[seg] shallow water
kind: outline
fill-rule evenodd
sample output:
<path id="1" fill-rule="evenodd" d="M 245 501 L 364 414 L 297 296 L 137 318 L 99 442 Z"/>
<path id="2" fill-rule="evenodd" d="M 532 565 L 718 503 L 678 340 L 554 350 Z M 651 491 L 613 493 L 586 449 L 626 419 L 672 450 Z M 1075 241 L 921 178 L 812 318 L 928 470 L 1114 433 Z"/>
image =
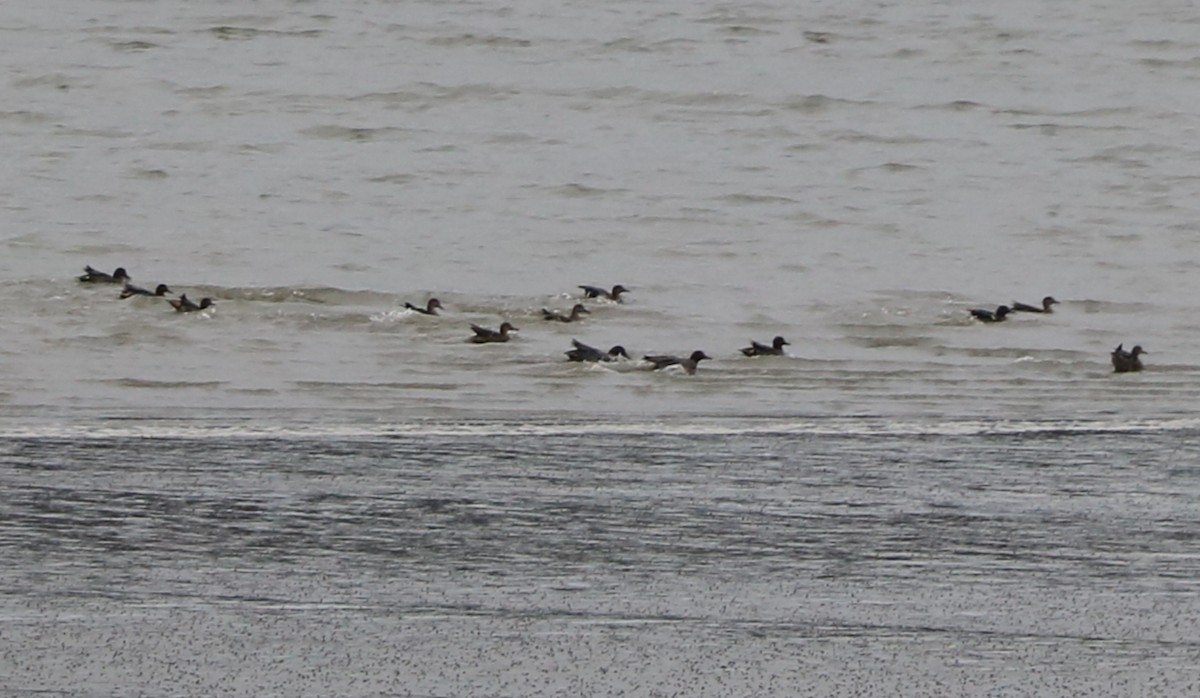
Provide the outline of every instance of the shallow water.
<path id="1" fill-rule="evenodd" d="M 4 21 L 0 255 L 0 433 L 5 636 L 0 691 L 18 695 L 564 695 L 1185 695 L 1195 677 L 1194 437 L 1197 429 L 1195 186 L 1196 19 L 1171 8 L 1069 3 L 541 3 L 501 6 L 470 2 L 171 4 L 105 0 L 9 9 Z M 160 299 L 117 300 L 118 287 L 77 284 L 84 265 L 128 268 L 137 284 L 217 299 L 213 311 L 177 315 Z M 564 361 L 572 339 L 633 354 L 708 352 L 696 376 L 652 372 L 637 361 L 591 366 Z M 592 301 L 582 323 L 545 323 L 540 308 L 570 309 L 584 284 L 630 286 L 624 304 Z M 1052 294 L 1057 311 L 983 326 L 965 311 Z M 1113 375 L 1107 355 L 1118 344 L 1148 348 L 1145 373 Z M 470 345 L 470 322 L 495 327 L 507 319 L 521 330 L 505 345 Z M 737 348 L 781 334 L 791 341 L 786 357 L 747 359 Z M 447 307 L 436 319 L 403 310 L 432 296 Z"/>

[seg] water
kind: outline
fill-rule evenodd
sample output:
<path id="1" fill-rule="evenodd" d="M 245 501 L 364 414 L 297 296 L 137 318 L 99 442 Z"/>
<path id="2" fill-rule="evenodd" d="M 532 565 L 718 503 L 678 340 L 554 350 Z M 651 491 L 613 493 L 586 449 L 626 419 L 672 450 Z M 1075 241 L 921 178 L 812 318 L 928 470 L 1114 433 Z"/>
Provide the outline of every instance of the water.
<path id="1" fill-rule="evenodd" d="M 314 435 L 123 433 L 80 437 L 13 436 L 3 442 L 3 516 L 6 640 L 13 649 L 1 658 L 10 694 L 31 695 L 40 687 L 75 695 L 120 695 L 133 686 L 151 694 L 296 695 L 609 695 L 623 690 L 639 695 L 1134 695 L 1155 686 L 1162 695 L 1185 695 L 1196 680 L 1197 557 L 1194 553 L 1197 431 L 1109 433 L 1086 428 L 982 434 L 968 424 L 936 433 L 835 432 L 836 425 L 737 433 L 735 428 L 579 431 L 569 424 L 516 431 L 498 424 L 463 424 L 419 433 Z"/>
<path id="2" fill-rule="evenodd" d="M 723 695 L 1185 695 L 1194 679 L 1194 444 L 1197 425 L 1195 194 L 1196 19 L 1168 8 L 1074 3 L 522 3 L 140 3 L 104 0 L 9 9 L 4 14 L 0 261 L 0 446 L 4 455 L 5 629 L 0 688 L 14 694 L 493 695 L 588 693 Z M 563 361 L 571 339 L 643 353 L 709 353 L 697 376 L 651 373 L 636 362 L 588 367 Z M 178 315 L 160 300 L 116 300 L 117 289 L 75 283 L 84 263 L 218 302 L 213 312 Z M 583 284 L 631 286 L 625 304 L 597 303 L 582 324 L 544 323 L 540 308 L 569 309 Z M 982 326 L 964 311 L 1053 294 L 1057 312 Z M 1148 348 L 1146 373 L 1113 376 L 1107 354 L 1118 342 Z M 508 345 L 469 345 L 469 322 L 522 328 Z M 745 359 L 737 348 L 778 335 L 790 339 L 789 357 Z M 448 307 L 438 319 L 403 310 L 434 295 Z"/>
<path id="3" fill-rule="evenodd" d="M 1166 12 L 1085 7 L 893 5 L 641 7 L 637 4 L 487 8 L 468 3 L 403 3 L 353 10 L 317 3 L 278 4 L 248 13 L 220 6 L 152 7 L 117 2 L 24 11 L 5 24 L 8 110 L 0 116 L 0 137 L 6 147 L 0 297 L 11 325 L 0 345 L 0 401 L 23 415 L 64 405 L 155 412 L 177 407 L 375 409 L 388 416 L 509 412 L 889 414 L 1063 416 L 1120 411 L 1154 415 L 1189 411 L 1196 375 L 1187 350 L 1198 340 L 1188 301 L 1196 294 L 1190 101 L 1195 45 L 1189 23 Z M 684 383 L 559 365 L 572 337 L 642 353 L 706 351 L 715 358 L 702 379 Z M 110 290 L 80 287 L 70 280 L 86 264 L 128 267 L 137 282 L 217 298 L 217 311 L 203 318 L 174 317 L 162 302 L 115 303 Z M 601 308 L 582 325 L 548 327 L 539 308 L 568 308 L 580 283 L 632 286 L 626 306 Z M 964 310 L 1048 295 L 1063 301 L 1055 318 L 1021 317 L 1002 328 L 974 327 Z M 1106 355 L 1118 343 L 1145 345 L 1156 373 L 1113 385 Z M 465 346 L 469 321 L 496 326 L 504 318 L 523 328 L 520 341 L 502 348 Z M 791 339 L 794 362 L 744 362 L 736 348 L 780 334 Z M 435 294 L 448 304 L 447 319 L 433 323 L 400 311 Z"/>

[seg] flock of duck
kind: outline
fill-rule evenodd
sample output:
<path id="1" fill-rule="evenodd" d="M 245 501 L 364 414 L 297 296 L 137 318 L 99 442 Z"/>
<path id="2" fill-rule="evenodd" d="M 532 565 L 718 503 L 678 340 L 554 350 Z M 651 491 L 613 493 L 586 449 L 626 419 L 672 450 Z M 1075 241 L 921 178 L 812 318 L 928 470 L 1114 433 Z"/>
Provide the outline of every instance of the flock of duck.
<path id="1" fill-rule="evenodd" d="M 1052 306 L 1059 302 L 1051 296 L 1047 296 L 1042 299 L 1041 307 L 1018 302 L 1014 302 L 1011 306 L 1001 305 L 994 310 L 975 308 L 968 311 L 974 318 L 982 322 L 990 323 L 1001 322 L 1012 312 L 1053 313 Z M 1132 350 L 1125 350 L 1122 342 L 1111 353 L 1111 360 L 1115 373 L 1137 372 L 1144 368 L 1139 356 L 1148 352 L 1139 345 L 1134 346 Z"/>
<path id="2" fill-rule="evenodd" d="M 206 309 L 214 305 L 214 299 L 206 297 L 197 303 L 188 298 L 186 294 L 182 294 L 177 298 L 166 298 L 167 294 L 172 292 L 166 284 L 158 284 L 153 291 L 131 284 L 132 279 L 123 267 L 119 267 L 111 274 L 99 271 L 90 266 L 85 266 L 85 273 L 78 278 L 79 282 L 90 283 L 100 283 L 123 284 L 123 289 L 119 296 L 123 300 L 134 296 L 163 297 L 178 312 L 192 312 Z"/>
<path id="3" fill-rule="evenodd" d="M 176 312 L 195 312 L 214 306 L 213 298 L 204 297 L 198 304 L 181 293 L 178 298 L 166 297 L 173 291 L 165 284 L 158 284 L 153 291 L 132 284 L 132 279 L 124 267 L 117 267 L 111 275 L 88 265 L 78 280 L 84 283 L 122 284 L 123 288 L 119 297 L 123 299 L 140 296 L 165 298 Z M 1040 306 L 1016 302 L 1009 305 L 1000 305 L 994 310 L 974 308 L 968 310 L 972 317 L 983 323 L 1003 322 L 1011 312 L 1051 313 L 1058 301 L 1051 296 L 1045 296 Z M 630 358 L 624 346 L 616 345 L 605 351 L 572 339 L 573 348 L 564 353 L 571 362 L 606 362 Z M 711 359 L 704 351 L 697 350 L 685 357 L 666 355 L 646 355 L 642 357 L 654 371 L 677 366 L 690 375 L 695 373 L 701 361 Z M 1144 369 L 1139 355 L 1147 353 L 1140 345 L 1126 351 L 1121 343 L 1111 353 L 1111 361 L 1116 373 L 1136 372 Z M 478 344 L 507 342 L 518 328 L 506 321 L 496 329 L 470 324 L 473 334 L 467 341 Z M 781 356 L 789 342 L 781 336 L 776 336 L 769 345 L 755 341 L 740 350 L 746 357 Z M 604 299 L 620 304 L 622 295 L 630 290 L 618 283 L 610 289 L 580 284 L 585 299 Z M 547 321 L 570 323 L 591 312 L 584 304 L 576 303 L 567 314 L 542 307 L 541 316 Z M 404 308 L 421 314 L 435 316 L 443 306 L 437 298 L 430 298 L 423 307 L 405 301 Z"/>
<path id="4" fill-rule="evenodd" d="M 124 299 L 139 296 L 164 298 L 176 312 L 193 312 L 213 307 L 216 301 L 205 296 L 198 304 L 182 293 L 178 298 L 167 297 L 174 292 L 165 284 L 158 284 L 153 291 L 134 285 L 125 267 L 117 267 L 112 274 L 100 271 L 88 265 L 78 280 L 83 283 L 100 284 L 121 284 L 123 288 L 118 297 Z M 618 345 L 606 352 L 572 339 L 573 349 L 564 352 L 570 361 L 587 362 L 606 362 L 629 357 L 625 349 Z M 685 357 L 666 355 L 647 355 L 643 357 L 654 371 L 677 366 L 690 375 L 695 373 L 700 361 L 712 358 L 698 350 Z M 498 343 L 507 342 L 518 328 L 506 321 L 497 330 L 471 323 L 473 334 L 467 341 L 476 344 Z M 544 320 L 566 323 L 573 322 L 592 312 L 581 303 L 576 303 L 568 314 L 542 307 L 541 312 Z M 622 294 L 630 291 L 618 283 L 610 289 L 587 285 L 580 285 L 586 299 L 600 298 L 620 303 Z M 771 346 L 755 343 L 741 351 L 748 356 L 773 355 L 782 354 L 782 346 L 788 343 L 781 337 L 776 337 Z M 434 317 L 443 306 L 438 298 L 430 298 L 424 306 L 404 303 L 405 309 Z"/>

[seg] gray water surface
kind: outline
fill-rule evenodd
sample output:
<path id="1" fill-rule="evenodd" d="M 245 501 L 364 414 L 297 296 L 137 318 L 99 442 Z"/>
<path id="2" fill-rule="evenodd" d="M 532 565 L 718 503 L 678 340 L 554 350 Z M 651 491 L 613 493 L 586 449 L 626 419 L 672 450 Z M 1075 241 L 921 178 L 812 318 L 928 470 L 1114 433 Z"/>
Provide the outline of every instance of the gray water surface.
<path id="1" fill-rule="evenodd" d="M 8 324 L 0 339 L 0 408 L 47 413 L 66 405 L 160 415 L 177 408 L 239 408 L 271 418 L 283 408 L 368 409 L 409 417 L 528 413 L 869 415 L 1034 418 L 1187 415 L 1200 391 L 1194 300 L 1199 294 L 1196 251 L 1195 104 L 1200 92 L 1194 20 L 1170 9 L 1068 3 L 787 3 L 725 4 L 400 2 L 349 7 L 331 2 L 168 5 L 107 1 L 10 9 L 0 27 L 5 42 L 0 139 L 10 165 L 0 173 L 0 300 Z M 572 337 L 605 348 L 621 343 L 634 355 L 704 351 L 714 358 L 690 383 L 564 365 Z M 112 289 L 83 287 L 71 279 L 86 265 L 128 268 L 136 283 L 218 300 L 208 314 L 176 316 L 163 301 L 117 301 Z M 578 284 L 632 287 L 624 305 L 598 304 L 580 325 L 545 324 L 540 308 L 568 309 L 579 297 Z M 1022 315 L 996 328 L 977 326 L 965 310 L 1045 297 L 1062 300 L 1053 317 Z M 1132 380 L 1109 381 L 1108 352 L 1119 343 L 1145 345 L 1155 372 Z M 494 327 L 508 319 L 522 332 L 503 347 L 467 345 L 470 322 Z M 788 337 L 791 361 L 743 361 L 739 346 Z M 446 316 L 430 320 L 403 309 L 433 296 L 444 300 Z"/>
<path id="2" fill-rule="evenodd" d="M 186 3 L 54 0 L 0 10 L 0 316 L 0 694 L 20 696 L 1189 696 L 1197 693 L 1196 400 L 1200 395 L 1195 150 L 1200 83 L 1196 17 L 1170 4 L 850 2 L 346 2 Z M 217 300 L 214 310 L 191 314 L 74 281 L 85 265 L 128 268 L 137 284 Z M 540 308 L 570 309 L 584 284 L 630 286 L 624 303 L 593 302 L 581 324 L 545 323 Z M 1056 312 L 981 325 L 966 310 L 1056 296 Z M 649 371 L 638 356 L 699 350 L 712 356 L 694 376 Z M 589 367 L 564 361 L 573 338 L 604 348 L 621 343 L 635 360 Z M 1113 375 L 1108 354 L 1117 344 L 1147 348 L 1145 373 Z M 470 323 L 521 327 L 507 345 L 470 345 Z M 789 355 L 749 360 L 737 349 L 781 334 Z M 440 318 L 405 310 L 433 296 L 447 307 Z"/>
<path id="3" fill-rule="evenodd" d="M 1196 510 L 1196 432 L 1117 432 L 1069 429 L 988 434 L 672 433 L 507 433 L 493 425 L 489 435 L 433 433 L 347 437 L 9 437 L 0 442 L 5 477 L 2 514 L 5 652 L 0 658 L 5 691 L 12 695 L 531 695 L 960 695 L 971 696 L 1186 695 L 1197 676 Z"/>

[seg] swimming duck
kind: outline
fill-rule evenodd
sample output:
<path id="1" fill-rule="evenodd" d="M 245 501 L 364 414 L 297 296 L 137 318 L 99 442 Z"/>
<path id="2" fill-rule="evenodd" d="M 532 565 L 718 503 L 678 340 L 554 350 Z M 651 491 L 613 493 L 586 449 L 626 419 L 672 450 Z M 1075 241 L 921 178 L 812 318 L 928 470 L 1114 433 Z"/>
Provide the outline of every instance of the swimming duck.
<path id="1" fill-rule="evenodd" d="M 629 357 L 625 349 L 620 345 L 615 345 L 606 353 L 598 349 L 582 343 L 577 340 L 573 339 L 572 343 L 575 348 L 564 353 L 568 356 L 569 361 L 580 362 L 609 362 L 614 360 L 619 356 L 628 359 Z"/>
<path id="2" fill-rule="evenodd" d="M 752 340 L 750 347 L 741 348 L 740 350 L 744 355 L 749 357 L 775 355 L 784 355 L 783 346 L 791 344 L 780 336 L 776 336 L 773 340 L 772 345 L 768 346 Z"/>
<path id="3" fill-rule="evenodd" d="M 984 322 L 998 322 L 1003 321 L 1011 309 L 1007 306 L 1001 305 L 994 311 L 982 309 L 970 309 L 968 312 L 975 318 Z"/>
<path id="4" fill-rule="evenodd" d="M 696 349 L 688 358 L 682 358 L 666 355 L 647 355 L 642 358 L 652 363 L 652 370 L 658 370 L 677 365 L 680 366 L 690 375 L 695 373 L 700 361 L 711 358 L 702 351 Z"/>
<path id="5" fill-rule="evenodd" d="M 1051 306 L 1059 302 L 1051 296 L 1047 296 L 1042 299 L 1042 305 L 1039 309 L 1039 307 L 1014 301 L 1010 310 L 1014 311 L 1040 313 L 1052 313 L 1053 311 Z"/>
<path id="6" fill-rule="evenodd" d="M 177 312 L 193 312 L 203 310 L 213 306 L 214 302 L 212 298 L 207 297 L 203 298 L 199 304 L 196 303 L 187 298 L 186 294 L 182 294 L 178 299 L 169 299 L 168 301 Z"/>
<path id="7" fill-rule="evenodd" d="M 500 326 L 498 331 L 480 326 L 475 324 L 471 324 L 471 328 L 476 334 L 468 339 L 473 343 L 484 343 L 507 342 L 510 338 L 509 331 L 515 331 L 519 330 L 508 322 L 504 322 Z"/>
<path id="8" fill-rule="evenodd" d="M 629 290 L 618 283 L 609 291 L 603 288 L 589 285 L 580 285 L 579 288 L 583 289 L 585 293 L 585 298 L 603 298 L 615 301 L 620 302 L 620 294 L 629 292 Z"/>
<path id="9" fill-rule="evenodd" d="M 118 267 L 111 275 L 97 270 L 88 265 L 86 265 L 84 274 L 78 277 L 79 282 L 92 283 L 123 283 L 128 282 L 131 278 L 123 267 Z"/>
<path id="10" fill-rule="evenodd" d="M 153 292 L 141 287 L 126 283 L 126 284 L 119 297 L 122 299 L 126 299 L 136 295 L 154 297 L 161 297 L 171 292 L 169 288 L 166 284 L 158 284 Z"/>
<path id="11" fill-rule="evenodd" d="M 437 310 L 443 307 L 437 297 L 429 299 L 425 308 L 419 307 L 407 302 L 404 305 L 406 309 L 412 310 L 418 313 L 426 315 L 438 315 Z"/>
<path id="12" fill-rule="evenodd" d="M 1135 345 L 1131 351 L 1124 351 L 1122 343 L 1117 346 L 1111 354 L 1111 358 L 1115 373 L 1135 372 L 1140 371 L 1144 368 L 1138 355 L 1147 353 L 1140 345 Z"/>
<path id="13" fill-rule="evenodd" d="M 582 304 L 577 303 L 572 308 L 569 315 L 565 315 L 557 311 L 552 311 L 543 307 L 541 311 L 544 319 L 550 321 L 557 321 L 566 323 L 578 320 L 581 314 L 590 314 L 590 311 Z"/>

